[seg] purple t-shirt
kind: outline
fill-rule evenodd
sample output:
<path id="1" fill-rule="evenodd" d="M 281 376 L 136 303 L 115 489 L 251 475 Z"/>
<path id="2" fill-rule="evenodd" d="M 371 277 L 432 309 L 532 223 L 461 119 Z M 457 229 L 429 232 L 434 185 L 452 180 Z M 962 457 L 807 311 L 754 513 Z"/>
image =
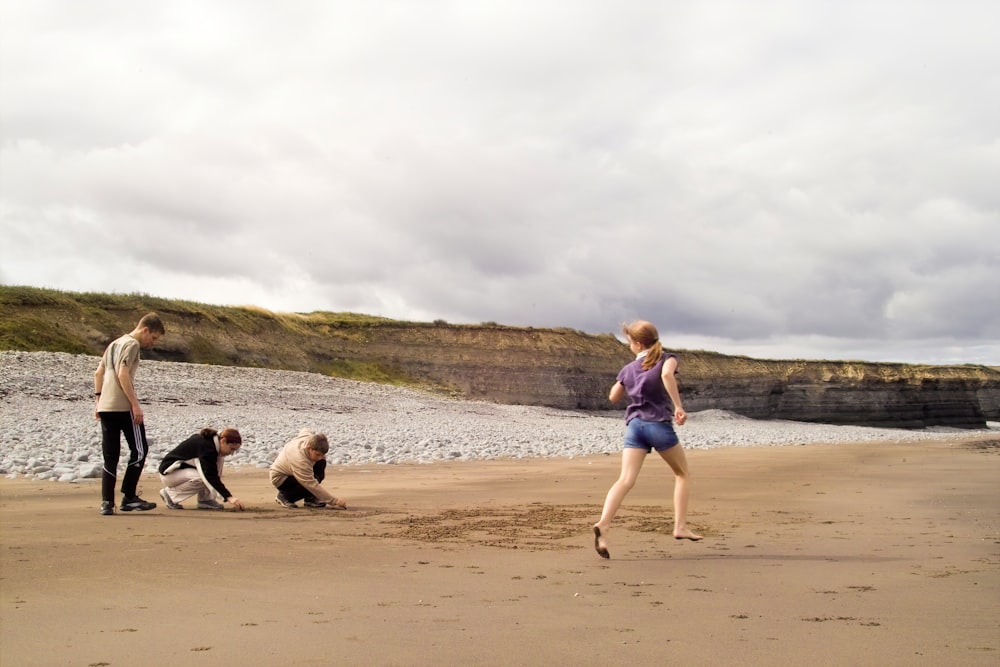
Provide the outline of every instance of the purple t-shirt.
<path id="1" fill-rule="evenodd" d="M 630 402 L 626 408 L 625 423 L 638 416 L 645 421 L 664 422 L 672 421 L 674 409 L 661 377 L 663 364 L 671 357 L 676 358 L 676 355 L 665 352 L 660 360 L 649 370 L 642 370 L 643 357 L 628 364 L 619 372 L 617 379 L 624 387 Z"/>

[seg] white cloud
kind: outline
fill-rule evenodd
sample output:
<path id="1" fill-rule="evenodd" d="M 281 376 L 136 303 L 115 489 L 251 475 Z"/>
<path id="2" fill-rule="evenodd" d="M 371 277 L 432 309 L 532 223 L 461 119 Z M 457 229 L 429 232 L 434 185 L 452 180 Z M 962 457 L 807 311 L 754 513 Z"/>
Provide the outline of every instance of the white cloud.
<path id="1" fill-rule="evenodd" d="M 726 2 L 619 5 L 562 2 L 508 3 L 299 2 L 280 7 L 265 2 L 135 4 L 0 1 L 0 281 L 94 291 L 110 289 L 282 310 L 352 310 L 408 319 L 573 327 L 594 332 L 615 331 L 621 321 L 643 316 L 689 346 L 774 357 L 837 357 L 1000 364 L 998 286 L 1000 140 L 994 119 L 1000 115 L 994 3 L 914 1 L 903 13 L 893 2 Z"/>

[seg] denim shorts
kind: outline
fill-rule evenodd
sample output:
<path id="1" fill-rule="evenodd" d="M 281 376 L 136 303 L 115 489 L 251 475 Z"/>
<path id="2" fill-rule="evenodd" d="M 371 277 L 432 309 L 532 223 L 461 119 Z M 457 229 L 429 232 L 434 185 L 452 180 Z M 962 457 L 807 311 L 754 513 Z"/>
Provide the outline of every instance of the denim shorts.
<path id="1" fill-rule="evenodd" d="M 644 449 L 648 453 L 654 449 L 660 453 L 678 444 L 679 440 L 671 422 L 662 422 L 646 421 L 637 417 L 628 421 L 624 438 L 624 448 Z"/>

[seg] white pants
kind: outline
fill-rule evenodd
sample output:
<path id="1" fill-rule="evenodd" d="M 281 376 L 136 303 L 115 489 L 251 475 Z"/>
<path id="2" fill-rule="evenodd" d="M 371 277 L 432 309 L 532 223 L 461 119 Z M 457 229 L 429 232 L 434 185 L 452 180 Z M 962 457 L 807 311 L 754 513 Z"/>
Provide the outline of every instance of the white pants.
<path id="1" fill-rule="evenodd" d="M 166 489 L 166 493 L 172 501 L 179 504 L 193 495 L 197 494 L 199 503 L 213 499 L 213 491 L 204 483 L 196 468 L 181 468 L 164 475 L 160 474 L 160 478 Z"/>

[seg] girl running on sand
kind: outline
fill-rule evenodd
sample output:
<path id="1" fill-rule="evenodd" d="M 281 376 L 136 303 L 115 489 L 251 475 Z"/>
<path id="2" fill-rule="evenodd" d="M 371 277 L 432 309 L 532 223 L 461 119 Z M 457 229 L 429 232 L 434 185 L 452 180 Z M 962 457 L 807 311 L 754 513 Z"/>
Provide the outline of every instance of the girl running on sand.
<path id="1" fill-rule="evenodd" d="M 675 539 L 701 540 L 702 536 L 691 531 L 687 525 L 687 514 L 689 475 L 685 454 L 673 427 L 672 420 L 682 426 L 688 417 L 682 406 L 675 374 L 678 364 L 676 355 L 664 352 L 657 329 L 649 322 L 636 321 L 623 327 L 623 332 L 636 359 L 622 368 L 609 394 L 609 400 L 615 404 L 627 396 L 629 400 L 625 416 L 626 427 L 620 477 L 608 492 L 600 520 L 593 526 L 595 550 L 603 558 L 611 558 L 606 537 L 611 524 L 625 497 L 634 485 L 647 454 L 654 449 L 673 470 L 675 476 L 674 497 L 674 535 Z"/>

